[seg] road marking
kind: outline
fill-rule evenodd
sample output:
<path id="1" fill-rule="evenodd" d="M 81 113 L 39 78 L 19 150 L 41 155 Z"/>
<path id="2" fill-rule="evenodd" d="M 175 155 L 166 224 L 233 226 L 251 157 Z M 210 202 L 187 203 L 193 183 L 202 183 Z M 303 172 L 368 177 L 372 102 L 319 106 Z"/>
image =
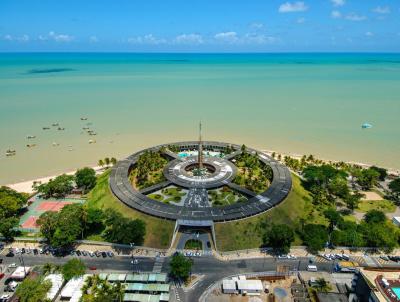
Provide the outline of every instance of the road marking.
<path id="1" fill-rule="evenodd" d="M 164 260 L 164 257 L 156 257 L 156 260 L 153 267 L 153 272 L 155 273 L 159 273 L 161 272 Z"/>

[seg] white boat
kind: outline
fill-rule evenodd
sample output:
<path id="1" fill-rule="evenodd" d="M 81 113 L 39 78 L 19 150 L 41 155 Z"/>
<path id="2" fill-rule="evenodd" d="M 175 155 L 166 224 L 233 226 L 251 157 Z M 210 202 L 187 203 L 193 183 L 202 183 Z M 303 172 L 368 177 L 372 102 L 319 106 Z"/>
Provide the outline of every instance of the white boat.
<path id="1" fill-rule="evenodd" d="M 364 129 L 369 129 L 373 127 L 372 125 L 368 123 L 363 123 L 365 124 L 362 124 L 361 128 Z"/>
<path id="2" fill-rule="evenodd" d="M 37 137 L 33 135 L 29 135 L 28 134 L 27 139 L 33 139 Z"/>
<path id="3" fill-rule="evenodd" d="M 88 143 L 91 144 L 96 143 L 96 140 L 89 140 Z"/>
<path id="4" fill-rule="evenodd" d="M 81 117 L 80 119 L 83 121 L 87 120 L 89 118 L 85 117 Z"/>
<path id="5" fill-rule="evenodd" d="M 59 146 L 59 143 L 54 142 L 53 141 L 52 146 Z"/>
<path id="6" fill-rule="evenodd" d="M 6 152 L 6 156 L 12 156 L 16 155 L 16 150 L 12 149 L 8 149 Z"/>

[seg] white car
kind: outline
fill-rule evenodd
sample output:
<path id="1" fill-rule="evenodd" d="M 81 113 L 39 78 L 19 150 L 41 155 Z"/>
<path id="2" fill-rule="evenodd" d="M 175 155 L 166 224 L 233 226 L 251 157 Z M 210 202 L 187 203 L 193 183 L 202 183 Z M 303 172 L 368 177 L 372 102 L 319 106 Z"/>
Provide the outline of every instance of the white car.
<path id="1" fill-rule="evenodd" d="M 2 294 L 4 295 L 0 296 L 0 302 L 4 302 L 9 301 L 7 300 L 11 297 L 10 296 L 9 294 Z"/>
<path id="2" fill-rule="evenodd" d="M 12 268 L 16 268 L 17 266 L 17 264 L 16 263 L 12 263 L 7 267 Z"/>

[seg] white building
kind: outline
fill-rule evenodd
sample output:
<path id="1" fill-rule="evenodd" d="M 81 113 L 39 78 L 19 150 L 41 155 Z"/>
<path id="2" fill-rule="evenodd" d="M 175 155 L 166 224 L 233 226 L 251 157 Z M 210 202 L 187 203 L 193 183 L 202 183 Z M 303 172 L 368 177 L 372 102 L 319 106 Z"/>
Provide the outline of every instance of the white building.
<path id="1" fill-rule="evenodd" d="M 51 282 L 52 286 L 47 294 L 47 299 L 51 300 L 52 301 L 55 299 L 62 286 L 63 282 L 63 278 L 61 274 L 50 274 L 44 278 L 44 280 L 48 280 Z"/>
<path id="2" fill-rule="evenodd" d="M 237 292 L 236 283 L 236 281 L 234 280 L 224 279 L 222 282 L 222 287 L 223 293 L 228 294 L 233 294 Z"/>
<path id="3" fill-rule="evenodd" d="M 392 218 L 392 222 L 397 226 L 400 226 L 400 217 L 398 216 L 396 216 Z"/>
<path id="4" fill-rule="evenodd" d="M 14 279 L 23 280 L 27 275 L 30 272 L 31 268 L 32 267 L 20 266 L 18 267 L 17 267 L 15 271 L 10 275 L 11 279 Z"/>
<path id="5" fill-rule="evenodd" d="M 261 280 L 238 280 L 237 283 L 237 287 L 240 293 L 245 294 L 249 293 L 250 294 L 261 293 L 263 290 L 263 286 Z"/>
<path id="6" fill-rule="evenodd" d="M 65 300 L 69 300 L 71 302 L 77 302 L 81 299 L 82 294 L 81 290 L 87 277 L 91 275 L 84 275 L 84 276 L 77 278 L 72 279 L 66 284 L 61 292 L 61 299 Z"/>

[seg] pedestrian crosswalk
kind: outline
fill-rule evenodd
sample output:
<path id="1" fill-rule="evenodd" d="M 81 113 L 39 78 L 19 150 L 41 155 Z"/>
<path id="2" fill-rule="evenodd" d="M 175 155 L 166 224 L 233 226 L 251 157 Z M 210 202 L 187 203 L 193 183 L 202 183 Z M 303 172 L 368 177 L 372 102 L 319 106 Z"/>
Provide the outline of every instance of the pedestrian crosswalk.
<path id="1" fill-rule="evenodd" d="M 165 258 L 163 257 L 156 257 L 156 260 L 154 264 L 152 272 L 153 271 L 155 273 L 160 273 L 162 269 L 163 263 Z"/>

